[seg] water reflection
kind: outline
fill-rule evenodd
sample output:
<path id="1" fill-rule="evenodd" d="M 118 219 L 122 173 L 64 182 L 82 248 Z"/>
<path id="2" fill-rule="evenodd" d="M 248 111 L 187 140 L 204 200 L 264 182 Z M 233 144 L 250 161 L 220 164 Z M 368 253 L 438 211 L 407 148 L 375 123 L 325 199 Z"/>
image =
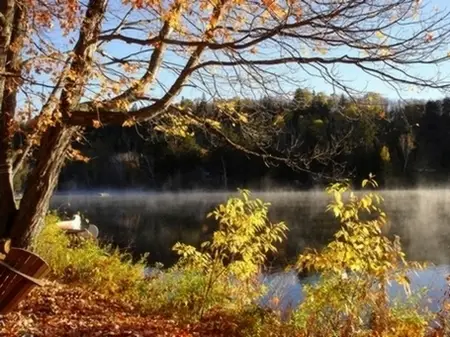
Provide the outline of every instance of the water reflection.
<path id="1" fill-rule="evenodd" d="M 302 301 L 304 297 L 303 288 L 303 284 L 313 284 L 318 281 L 319 277 L 314 275 L 299 280 L 296 273 L 292 272 L 286 273 L 277 273 L 265 275 L 263 279 L 264 283 L 268 286 L 268 292 L 261 300 L 261 304 L 266 307 L 283 312 L 288 312 L 292 309 L 297 307 Z M 423 308 L 427 308 L 432 311 L 436 312 L 440 309 L 441 301 L 448 287 L 446 276 L 450 274 L 450 267 L 446 265 L 431 267 L 426 270 L 420 271 L 411 271 L 408 275 L 411 281 L 411 294 L 417 294 L 422 293 L 422 289 L 426 288 L 426 292 L 419 304 Z M 389 287 L 389 294 L 392 301 L 404 302 L 406 298 L 406 294 L 402 286 L 392 282 Z M 280 301 L 274 306 L 273 298 L 277 298 Z"/>
<path id="2" fill-rule="evenodd" d="M 187 193 L 110 193 L 106 196 L 95 194 L 78 194 L 56 195 L 52 201 L 52 207 L 67 212 L 70 216 L 77 211 L 85 213 L 92 223 L 99 227 L 101 237 L 124 248 L 129 248 L 136 256 L 145 252 L 150 252 L 149 263 L 161 262 L 167 266 L 172 264 L 176 258 L 170 248 L 178 241 L 196 245 L 209 238 L 215 227 L 214 222 L 206 220 L 206 216 L 217 204 L 226 200 L 233 193 L 221 193 L 185 192 Z M 385 207 L 389 220 L 389 234 L 399 235 L 408 257 L 413 260 L 430 261 L 436 264 L 448 264 L 450 249 L 450 192 L 446 190 L 416 190 L 412 191 L 381 191 L 385 201 Z M 329 200 L 323 192 L 263 192 L 254 194 L 272 204 L 269 214 L 272 221 L 285 221 L 289 228 L 288 239 L 280 248 L 280 253 L 276 263 L 283 265 L 292 261 L 307 247 L 320 248 L 329 241 L 339 225 L 330 213 L 324 213 L 325 207 Z"/>
<path id="3" fill-rule="evenodd" d="M 173 264 L 176 258 L 170 248 L 178 241 L 198 246 L 203 241 L 209 239 L 215 228 L 214 222 L 205 219 L 206 215 L 218 204 L 225 201 L 232 193 L 221 193 L 185 192 L 187 193 L 140 193 L 76 194 L 56 195 L 52 201 L 52 208 L 65 212 L 70 216 L 76 211 L 80 211 L 99 227 L 101 238 L 129 250 L 136 256 L 146 252 L 150 252 L 149 263 L 161 262 L 166 266 Z M 445 276 L 449 274 L 450 232 L 450 190 L 415 190 L 413 191 L 381 191 L 382 195 L 385 199 L 385 209 L 389 219 L 387 230 L 389 235 L 399 235 L 408 258 L 412 260 L 433 262 L 437 266 L 418 273 L 411 272 L 412 291 L 416 292 L 425 286 L 429 289 L 428 298 L 432 299 L 431 303 L 423 303 L 436 311 L 446 286 Z M 285 221 L 289 228 L 288 238 L 280 248 L 280 255 L 270 262 L 279 268 L 294 261 L 306 247 L 319 248 L 329 242 L 339 225 L 332 215 L 323 211 L 330 199 L 322 192 L 263 192 L 254 194 L 264 200 L 272 203 L 269 214 L 272 221 Z M 269 293 L 262 300 L 263 305 L 270 306 L 272 297 L 280 298 L 279 304 L 283 311 L 298 304 L 303 299 L 302 284 L 314 282 L 318 279 L 314 275 L 300 280 L 296 273 L 275 272 L 264 276 L 264 280 L 269 286 Z M 393 284 L 390 289 L 391 298 L 402 296 L 403 290 L 397 285 Z"/>

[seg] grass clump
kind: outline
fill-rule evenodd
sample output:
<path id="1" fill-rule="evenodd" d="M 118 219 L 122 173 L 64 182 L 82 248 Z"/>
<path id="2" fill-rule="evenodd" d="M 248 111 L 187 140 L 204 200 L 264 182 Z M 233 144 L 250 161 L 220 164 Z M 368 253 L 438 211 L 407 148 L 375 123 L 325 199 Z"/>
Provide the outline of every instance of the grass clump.
<path id="1" fill-rule="evenodd" d="M 133 262 L 130 254 L 121 252 L 110 245 L 102 245 L 93 240 L 85 240 L 73 245 L 69 237 L 57 227 L 58 218 L 55 214 L 51 214 L 46 217 L 44 228 L 35 239 L 31 248 L 49 264 L 51 271 L 50 277 L 64 283 L 80 285 L 109 296 L 118 296 L 129 301 L 135 301 L 143 296 L 148 285 L 144 278 L 145 256 L 139 262 Z"/>

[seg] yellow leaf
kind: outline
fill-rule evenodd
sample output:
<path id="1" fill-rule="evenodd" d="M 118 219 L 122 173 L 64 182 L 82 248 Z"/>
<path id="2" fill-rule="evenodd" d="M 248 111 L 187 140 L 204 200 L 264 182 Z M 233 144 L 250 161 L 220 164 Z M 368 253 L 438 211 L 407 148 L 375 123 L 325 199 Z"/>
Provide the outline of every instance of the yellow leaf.
<path id="1" fill-rule="evenodd" d="M 383 56 L 388 56 L 392 54 L 390 49 L 388 47 L 384 47 L 384 46 L 380 48 L 380 55 Z"/>
<path id="2" fill-rule="evenodd" d="M 134 125 L 135 125 L 135 120 L 134 118 L 130 118 L 130 119 L 125 120 L 123 124 L 122 123 L 122 127 L 130 127 Z"/>
<path id="3" fill-rule="evenodd" d="M 240 115 L 239 118 L 240 121 L 244 123 L 248 123 L 248 119 L 247 116 L 243 115 Z"/>
<path id="4" fill-rule="evenodd" d="M 96 128 L 100 128 L 102 125 L 100 121 L 98 120 L 93 120 L 93 127 Z"/>
<path id="5" fill-rule="evenodd" d="M 278 126 L 278 125 L 282 125 L 284 122 L 284 116 L 282 115 L 277 115 L 275 118 L 274 123 L 273 121 L 273 125 Z"/>
<path id="6" fill-rule="evenodd" d="M 112 89 L 113 93 L 115 94 L 119 94 L 119 93 L 121 89 L 121 87 L 119 83 L 114 83 L 111 89 Z"/>
<path id="7" fill-rule="evenodd" d="M 385 36 L 381 31 L 377 31 L 375 35 L 376 35 L 376 37 L 381 39 L 385 37 Z"/>
<path id="8" fill-rule="evenodd" d="M 391 159 L 390 154 L 389 148 L 387 146 L 383 146 L 381 150 L 380 155 L 381 159 L 385 162 L 390 162 Z"/>
<path id="9" fill-rule="evenodd" d="M 315 51 L 319 52 L 320 54 L 325 55 L 327 52 L 328 51 L 327 48 L 323 47 L 319 47 L 315 48 Z"/>

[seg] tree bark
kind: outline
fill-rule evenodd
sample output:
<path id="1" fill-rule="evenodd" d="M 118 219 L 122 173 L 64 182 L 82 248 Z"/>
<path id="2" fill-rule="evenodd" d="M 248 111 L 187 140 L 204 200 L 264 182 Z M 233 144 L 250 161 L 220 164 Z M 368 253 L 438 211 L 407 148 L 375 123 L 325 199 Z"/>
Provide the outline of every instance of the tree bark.
<path id="1" fill-rule="evenodd" d="M 20 70 L 18 66 L 20 54 L 19 51 L 23 41 L 23 37 L 26 30 L 26 8 L 19 1 L 9 0 L 5 0 L 0 5 L 1 22 L 0 35 L 0 72 L 10 74 L 7 76 L 0 76 L 0 220 L 0 235 L 5 236 L 11 227 L 15 216 L 17 212 L 14 195 L 13 180 L 12 140 L 14 131 L 13 126 L 16 107 L 16 97 L 18 88 L 20 84 L 19 80 Z M 18 48 L 9 48 L 13 44 Z"/>
<path id="2" fill-rule="evenodd" d="M 19 210 L 14 220 L 13 226 L 10 235 L 14 246 L 22 247 L 26 247 L 30 244 L 31 240 L 40 229 L 48 208 L 52 194 L 57 184 L 59 174 L 64 162 L 67 150 L 69 146 L 76 127 L 69 127 L 58 124 L 57 126 L 49 128 L 45 133 L 41 141 L 41 146 L 37 155 L 37 163 L 30 176 L 27 181 L 24 193 L 21 201 Z"/>
<path id="3" fill-rule="evenodd" d="M 11 37 L 15 8 L 14 3 L 16 2 L 13 0 L 2 0 L 0 3 L 0 73 L 6 73 L 5 69 L 7 61 L 7 52 L 9 48 Z M 0 108 L 3 100 L 3 93 L 6 76 L 0 76 Z"/>
<path id="4" fill-rule="evenodd" d="M 10 219 L 14 216 L 15 207 L 14 202 L 14 198 L 12 194 L 12 168 L 8 159 L 8 150 L 10 146 L 9 138 L 7 136 L 7 118 L 3 114 L 2 110 L 3 96 L 5 86 L 6 76 L 0 76 L 0 235 L 3 235 L 10 223 Z M 1 18 L 0 23 L 0 73 L 6 73 L 7 53 L 10 43 L 13 24 L 14 12 L 14 0 L 6 0 L 0 2 L 0 14 Z"/>
<path id="5" fill-rule="evenodd" d="M 12 225 L 7 231 L 12 240 L 13 246 L 28 247 L 33 237 L 39 232 L 49 206 L 50 200 L 56 184 L 74 133 L 81 128 L 74 126 L 69 126 L 64 123 L 58 122 L 53 126 L 49 127 L 42 136 L 39 149 L 36 156 L 36 164 L 27 180 L 25 190 L 18 210 L 13 218 Z M 99 35 L 108 0 L 89 0 L 85 16 L 80 31 L 79 38 L 73 51 L 73 57 L 70 66 L 71 75 L 64 78 L 64 86 L 60 98 L 55 110 L 60 112 L 64 118 L 71 115 L 72 108 L 79 104 L 93 61 L 93 55 L 97 47 L 95 42 Z"/>

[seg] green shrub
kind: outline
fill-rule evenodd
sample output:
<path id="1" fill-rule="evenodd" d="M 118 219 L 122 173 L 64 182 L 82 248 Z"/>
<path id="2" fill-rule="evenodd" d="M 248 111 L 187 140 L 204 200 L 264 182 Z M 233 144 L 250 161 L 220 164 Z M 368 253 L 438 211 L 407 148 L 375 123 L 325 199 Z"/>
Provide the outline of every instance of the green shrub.
<path id="1" fill-rule="evenodd" d="M 46 217 L 46 224 L 41 232 L 35 239 L 31 248 L 48 263 L 51 269 L 50 277 L 62 282 L 80 285 L 107 295 L 116 296 L 129 300 L 136 301 L 142 296 L 148 286 L 144 278 L 145 258 L 133 264 L 130 254 L 123 253 L 109 245 L 101 245 L 92 240 L 85 240 L 76 245 L 72 245 L 68 236 L 57 227 L 58 216 L 51 214 Z"/>
<path id="2" fill-rule="evenodd" d="M 412 268 L 423 268 L 420 264 L 407 262 L 397 237 L 390 239 L 382 234 L 382 229 L 386 222 L 386 215 L 380 207 L 383 198 L 372 192 L 358 196 L 350 191 L 348 182 L 331 185 L 326 191 L 335 198 L 328 208 L 340 220 L 342 227 L 335 235 L 335 239 L 321 251 L 308 251 L 300 256 L 297 267 L 316 270 L 322 274 L 317 284 L 304 287 L 305 299 L 293 316 L 293 323 L 299 330 L 312 335 L 340 336 L 344 335 L 363 336 L 374 334 L 378 336 L 424 336 L 427 325 L 427 316 L 420 313 L 417 307 L 409 306 L 407 311 L 399 306 L 392 306 L 388 299 L 387 283 L 394 280 L 403 285 L 409 295 L 409 280 L 406 273 Z M 377 187 L 376 182 L 371 178 L 363 182 L 363 186 Z"/>
<path id="3" fill-rule="evenodd" d="M 283 223 L 272 224 L 268 218 L 268 203 L 264 203 L 258 199 L 251 199 L 248 191 L 242 190 L 240 197 L 230 199 L 224 204 L 219 205 L 208 217 L 214 217 L 220 227 L 214 232 L 212 241 L 203 242 L 200 250 L 188 245 L 177 243 L 173 248 L 180 256 L 180 260 L 170 271 L 171 277 L 175 277 L 174 287 L 165 289 L 170 295 L 170 303 L 180 311 L 186 310 L 192 315 L 202 316 L 204 312 L 216 306 L 226 309 L 239 311 L 243 308 L 254 305 L 259 296 L 263 295 L 264 289 L 260 280 L 260 272 L 264 265 L 268 253 L 275 253 L 277 249 L 275 244 L 284 238 L 288 227 Z M 172 283 L 165 280 L 165 284 Z"/>
<path id="4" fill-rule="evenodd" d="M 145 311 L 153 311 L 175 315 L 181 318 L 200 318 L 205 312 L 214 308 L 230 312 L 244 310 L 255 306 L 258 298 L 264 291 L 260 278 L 260 272 L 266 260 L 266 255 L 277 251 L 275 244 L 281 241 L 287 228 L 283 223 L 273 224 L 268 220 L 268 204 L 258 199 L 252 200 L 248 191 L 241 191 L 241 197 L 229 199 L 225 204 L 220 205 L 208 216 L 213 217 L 218 221 L 219 229 L 214 233 L 212 241 L 203 243 L 200 250 L 178 242 L 173 248 L 180 256 L 178 263 L 168 270 L 159 270 L 156 277 L 144 277 L 145 257 L 140 261 L 133 263 L 130 255 L 123 253 L 109 245 L 102 245 L 90 240 L 83 241 L 76 246 L 72 245 L 68 237 L 57 226 L 58 217 L 53 214 L 47 216 L 44 230 L 34 239 L 33 250 L 48 262 L 51 268 L 51 277 L 62 282 L 76 284 L 112 296 L 119 296 L 138 305 Z"/>

